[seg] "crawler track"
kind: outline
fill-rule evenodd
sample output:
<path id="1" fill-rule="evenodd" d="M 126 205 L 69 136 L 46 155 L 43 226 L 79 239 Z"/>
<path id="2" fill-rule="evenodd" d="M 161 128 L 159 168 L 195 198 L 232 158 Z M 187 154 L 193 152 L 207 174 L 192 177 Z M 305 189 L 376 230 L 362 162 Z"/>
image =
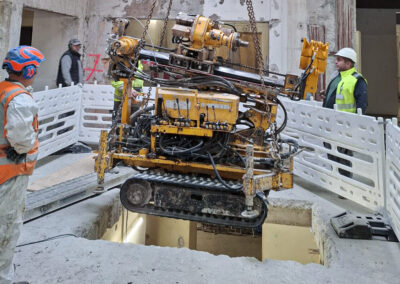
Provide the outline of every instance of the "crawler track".
<path id="1" fill-rule="evenodd" d="M 258 193 L 254 201 L 254 209 L 259 212 L 258 216 L 251 218 L 245 218 L 240 215 L 245 210 L 244 201 L 245 199 L 242 190 L 233 188 L 240 186 L 240 182 L 227 182 L 232 189 L 228 189 L 217 180 L 208 178 L 196 177 L 191 175 L 159 173 L 148 171 L 143 173 L 139 173 L 129 179 L 123 184 L 120 194 L 121 201 L 124 207 L 129 210 L 134 212 L 199 222 L 220 225 L 237 227 L 242 228 L 254 228 L 262 225 L 267 215 L 268 208 L 267 199 L 263 193 Z"/>

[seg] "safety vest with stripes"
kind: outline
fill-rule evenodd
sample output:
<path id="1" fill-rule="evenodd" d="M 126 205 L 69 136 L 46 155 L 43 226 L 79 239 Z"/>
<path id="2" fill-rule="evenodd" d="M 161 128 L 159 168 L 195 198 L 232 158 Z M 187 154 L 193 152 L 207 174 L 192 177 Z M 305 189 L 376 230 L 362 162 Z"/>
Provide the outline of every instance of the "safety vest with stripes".
<path id="1" fill-rule="evenodd" d="M 38 148 L 39 142 L 36 138 L 35 144 L 31 150 L 27 154 L 25 159 L 17 163 L 7 159 L 5 149 L 9 147 L 10 144 L 7 138 L 7 131 L 6 127 L 7 123 L 7 112 L 8 106 L 12 99 L 21 94 L 27 94 L 32 97 L 26 90 L 17 84 L 8 81 L 0 82 L 0 184 L 2 184 L 13 177 L 21 175 L 31 175 L 35 166 L 38 154 Z M 38 130 L 38 118 L 37 113 L 32 122 L 33 129 L 37 134 Z"/>
<path id="2" fill-rule="evenodd" d="M 341 80 L 338 84 L 337 89 L 336 98 L 335 102 L 338 110 L 347 112 L 356 113 L 356 103 L 354 95 L 354 90 L 357 83 L 358 79 L 362 79 L 366 81 L 361 74 L 357 72 L 355 68 L 353 68 L 340 72 Z"/>

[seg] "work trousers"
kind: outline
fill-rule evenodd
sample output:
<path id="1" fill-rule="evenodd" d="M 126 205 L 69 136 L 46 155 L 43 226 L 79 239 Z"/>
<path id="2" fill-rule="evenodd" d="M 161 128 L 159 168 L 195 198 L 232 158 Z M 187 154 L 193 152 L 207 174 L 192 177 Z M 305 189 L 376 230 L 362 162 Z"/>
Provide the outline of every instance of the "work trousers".
<path id="1" fill-rule="evenodd" d="M 29 176 L 21 175 L 8 180 L 2 184 L 0 184 L 0 284 L 4 284 L 13 283 L 14 273 L 13 260 L 15 247 L 16 247 L 22 225 L 23 216 L 25 205 L 26 190 L 28 185 Z"/>

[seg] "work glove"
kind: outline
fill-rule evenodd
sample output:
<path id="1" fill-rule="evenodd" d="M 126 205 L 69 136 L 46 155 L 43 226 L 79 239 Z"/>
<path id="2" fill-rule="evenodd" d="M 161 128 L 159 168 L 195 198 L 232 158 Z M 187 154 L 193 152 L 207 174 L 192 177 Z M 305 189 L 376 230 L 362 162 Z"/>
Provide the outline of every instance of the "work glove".
<path id="1" fill-rule="evenodd" d="M 19 163 L 23 161 L 26 157 L 26 153 L 20 154 L 18 154 L 12 146 L 9 146 L 9 147 L 5 149 L 5 151 L 7 158 L 8 159 L 16 163 Z"/>

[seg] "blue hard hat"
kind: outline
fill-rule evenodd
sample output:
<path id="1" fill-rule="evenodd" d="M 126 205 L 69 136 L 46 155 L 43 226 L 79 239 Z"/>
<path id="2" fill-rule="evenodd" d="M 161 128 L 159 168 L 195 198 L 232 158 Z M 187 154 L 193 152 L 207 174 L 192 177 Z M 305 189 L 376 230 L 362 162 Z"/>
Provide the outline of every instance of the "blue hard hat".
<path id="1" fill-rule="evenodd" d="M 45 59 L 44 55 L 37 49 L 33 47 L 29 46 L 19 46 L 8 51 L 6 57 L 3 61 L 2 68 L 10 70 L 16 72 L 20 72 L 23 68 L 27 66 L 32 65 L 39 68 L 40 63 L 44 61 Z"/>
<path id="2" fill-rule="evenodd" d="M 37 68 L 45 59 L 44 55 L 37 49 L 33 47 L 29 46 L 19 46 L 8 51 L 6 57 L 3 61 L 2 68 L 10 71 L 17 72 L 23 72 L 24 78 L 28 79 L 32 78 L 36 73 Z"/>

